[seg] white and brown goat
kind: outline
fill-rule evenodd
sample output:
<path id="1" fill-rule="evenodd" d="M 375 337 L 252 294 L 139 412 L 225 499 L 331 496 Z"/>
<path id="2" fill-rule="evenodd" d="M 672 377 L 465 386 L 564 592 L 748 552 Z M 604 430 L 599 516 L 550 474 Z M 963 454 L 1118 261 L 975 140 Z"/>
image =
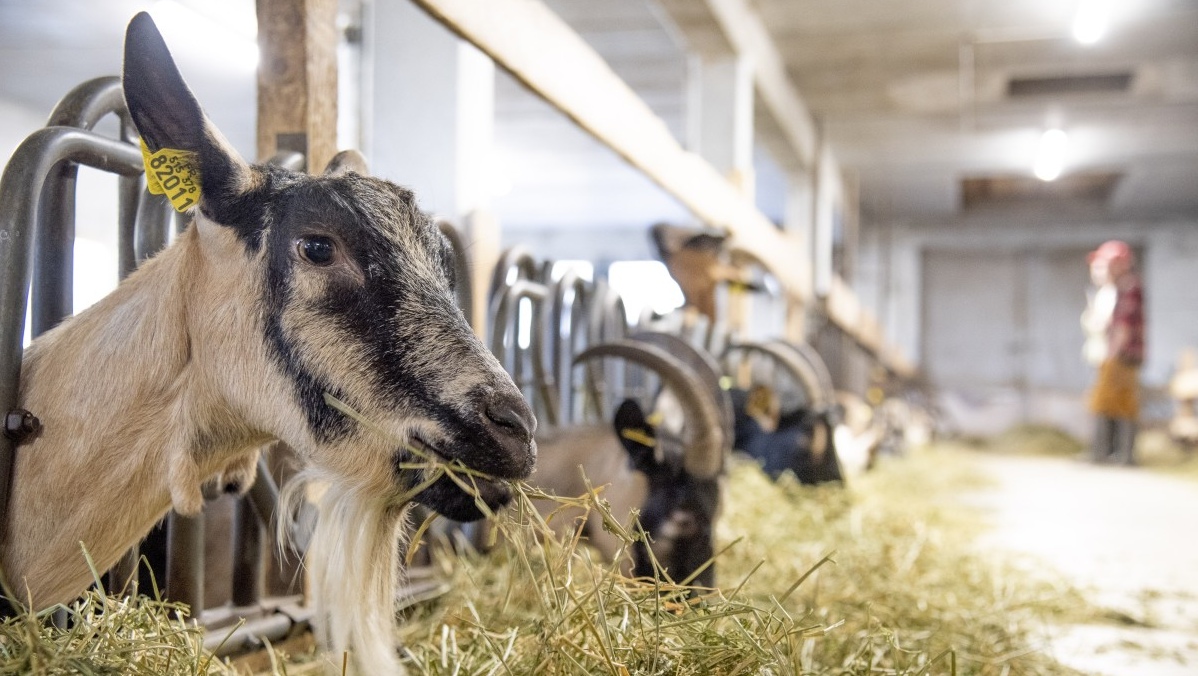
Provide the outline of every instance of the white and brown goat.
<path id="1" fill-rule="evenodd" d="M 476 337 L 454 301 L 454 264 L 447 241 L 405 188 L 348 171 L 312 176 L 244 162 L 211 124 L 183 80 L 153 22 L 144 12 L 131 20 L 126 37 L 123 87 L 130 114 L 151 153 L 167 147 L 188 153 L 202 190 L 194 220 L 171 246 L 146 263 L 105 299 L 36 340 L 27 350 L 22 365 L 20 406 L 41 417 L 43 432 L 17 449 L 12 496 L 0 549 L 0 563 L 17 600 L 39 607 L 70 600 L 93 579 L 80 549 L 81 542 L 101 570 L 111 566 L 172 507 L 186 515 L 202 509 L 201 483 L 225 471 L 249 485 L 258 446 L 279 438 L 306 460 L 307 474 L 328 484 L 307 559 L 322 638 L 335 653 L 348 649 L 358 674 L 400 674 L 394 635 L 398 539 L 404 507 L 399 498 L 426 479 L 420 471 L 405 471 L 414 445 L 494 478 L 477 480 L 479 498 L 493 508 L 510 499 L 504 480 L 525 478 L 533 469 L 535 418 L 509 377 Z M 460 521 L 481 517 L 475 498 L 444 475 L 419 493 L 416 500 Z M 369 430 L 329 405 L 326 394 L 346 403 L 382 430 Z"/>
<path id="2" fill-rule="evenodd" d="M 636 510 L 656 561 L 676 582 L 693 577 L 696 585 L 713 586 L 714 566 L 698 571 L 713 557 L 713 528 L 719 509 L 726 440 L 718 405 L 710 398 L 701 379 L 676 358 L 658 346 L 627 340 L 593 346 L 579 355 L 577 361 L 616 356 L 645 367 L 657 374 L 676 398 L 688 427 L 686 439 L 650 422 L 638 403 L 629 399 L 619 407 L 611 426 L 598 424 L 547 430 L 538 436 L 538 462 L 530 483 L 549 493 L 572 497 L 586 493 L 588 481 L 595 488 L 605 486 L 601 495 L 609 503 L 612 516 L 631 529 L 630 515 Z M 581 528 L 588 541 L 606 558 L 614 559 L 623 545 L 621 538 L 604 527 L 602 516 L 592 509 Z M 640 576 L 652 576 L 655 570 L 643 543 L 637 542 L 625 571 Z M 553 522 L 561 534 L 572 532 L 580 515 L 567 508 Z M 558 509 L 558 504 L 538 505 L 545 513 Z"/>

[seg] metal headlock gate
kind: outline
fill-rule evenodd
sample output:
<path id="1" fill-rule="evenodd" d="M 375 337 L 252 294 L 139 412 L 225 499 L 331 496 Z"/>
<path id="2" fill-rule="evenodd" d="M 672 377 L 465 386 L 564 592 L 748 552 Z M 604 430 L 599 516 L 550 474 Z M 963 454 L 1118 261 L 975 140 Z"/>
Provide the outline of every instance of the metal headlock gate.
<path id="1" fill-rule="evenodd" d="M 16 422 L 27 412 L 16 410 L 27 303 L 29 308 L 31 337 L 36 338 L 71 314 L 77 178 L 80 165 L 118 175 L 118 275 L 123 280 L 141 263 L 162 249 L 187 225 L 164 198 L 145 191 L 143 161 L 117 76 L 90 80 L 68 93 L 55 108 L 46 127 L 33 133 L 17 148 L 0 178 L 0 356 L 0 410 Z M 265 459 L 259 461 L 257 480 L 235 507 L 232 528 L 230 598 L 219 607 L 204 609 L 204 516 L 184 517 L 172 512 L 145 544 L 147 550 L 165 549 L 165 597 L 188 604 L 210 632 L 206 644 L 223 655 L 262 645 L 262 639 L 277 640 L 306 627 L 309 618 L 298 595 L 263 599 L 261 584 L 263 560 L 261 543 L 266 532 L 273 532 L 279 492 Z M 6 434 L 0 441 L 0 514 L 7 514 L 16 451 L 13 435 Z M 132 550 L 107 574 L 109 586 L 119 588 L 130 580 L 135 586 L 140 550 Z M 92 130 L 109 115 L 117 117 L 119 128 L 117 139 L 98 134 Z M 271 159 L 274 164 L 294 169 L 302 166 L 303 156 L 288 151 Z M 244 618 L 246 622 L 230 633 L 218 630 Z M 161 563 L 162 551 L 147 551 L 148 557 Z"/>

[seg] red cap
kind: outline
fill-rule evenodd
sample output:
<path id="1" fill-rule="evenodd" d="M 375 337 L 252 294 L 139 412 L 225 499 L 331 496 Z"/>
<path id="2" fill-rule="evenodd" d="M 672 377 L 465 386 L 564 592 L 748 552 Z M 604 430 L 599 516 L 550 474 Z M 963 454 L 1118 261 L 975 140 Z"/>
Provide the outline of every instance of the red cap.
<path id="1" fill-rule="evenodd" d="M 1091 263 L 1098 259 L 1108 261 L 1119 258 L 1124 258 L 1130 261 L 1134 261 L 1134 256 L 1128 244 L 1119 240 L 1110 240 L 1100 245 L 1098 248 L 1088 254 L 1087 259 Z"/>

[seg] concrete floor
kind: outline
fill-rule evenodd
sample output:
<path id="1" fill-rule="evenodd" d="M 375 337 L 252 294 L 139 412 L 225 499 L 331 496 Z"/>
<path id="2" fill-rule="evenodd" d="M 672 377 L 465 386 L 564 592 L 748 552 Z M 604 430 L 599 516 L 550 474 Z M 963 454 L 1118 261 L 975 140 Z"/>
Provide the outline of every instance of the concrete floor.
<path id="1" fill-rule="evenodd" d="M 971 495 L 969 502 L 981 508 L 995 527 L 981 538 L 980 545 L 1016 554 L 1030 563 L 1058 571 L 1082 590 L 1092 602 L 1134 620 L 1128 625 L 1076 625 L 1053 628 L 1050 649 L 1061 662 L 1088 674 L 1108 676 L 1177 676 L 1198 674 L 1198 481 L 1164 475 L 1144 469 L 1098 466 L 1076 460 L 980 455 L 976 458 L 983 472 L 995 480 L 994 487 Z"/>

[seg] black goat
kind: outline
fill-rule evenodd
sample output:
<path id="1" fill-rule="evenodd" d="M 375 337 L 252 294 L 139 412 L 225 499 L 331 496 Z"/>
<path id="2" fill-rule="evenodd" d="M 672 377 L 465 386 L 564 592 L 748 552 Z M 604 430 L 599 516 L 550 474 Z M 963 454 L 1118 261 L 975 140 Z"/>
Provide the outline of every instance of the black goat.
<path id="1" fill-rule="evenodd" d="M 734 448 L 758 461 L 767 475 L 776 479 L 789 469 L 802 484 L 814 484 L 844 481 L 834 442 L 832 412 L 801 407 L 784 414 L 778 414 L 776 398 L 770 389 L 759 385 L 751 390 L 736 389 L 730 390 L 735 415 Z"/>

